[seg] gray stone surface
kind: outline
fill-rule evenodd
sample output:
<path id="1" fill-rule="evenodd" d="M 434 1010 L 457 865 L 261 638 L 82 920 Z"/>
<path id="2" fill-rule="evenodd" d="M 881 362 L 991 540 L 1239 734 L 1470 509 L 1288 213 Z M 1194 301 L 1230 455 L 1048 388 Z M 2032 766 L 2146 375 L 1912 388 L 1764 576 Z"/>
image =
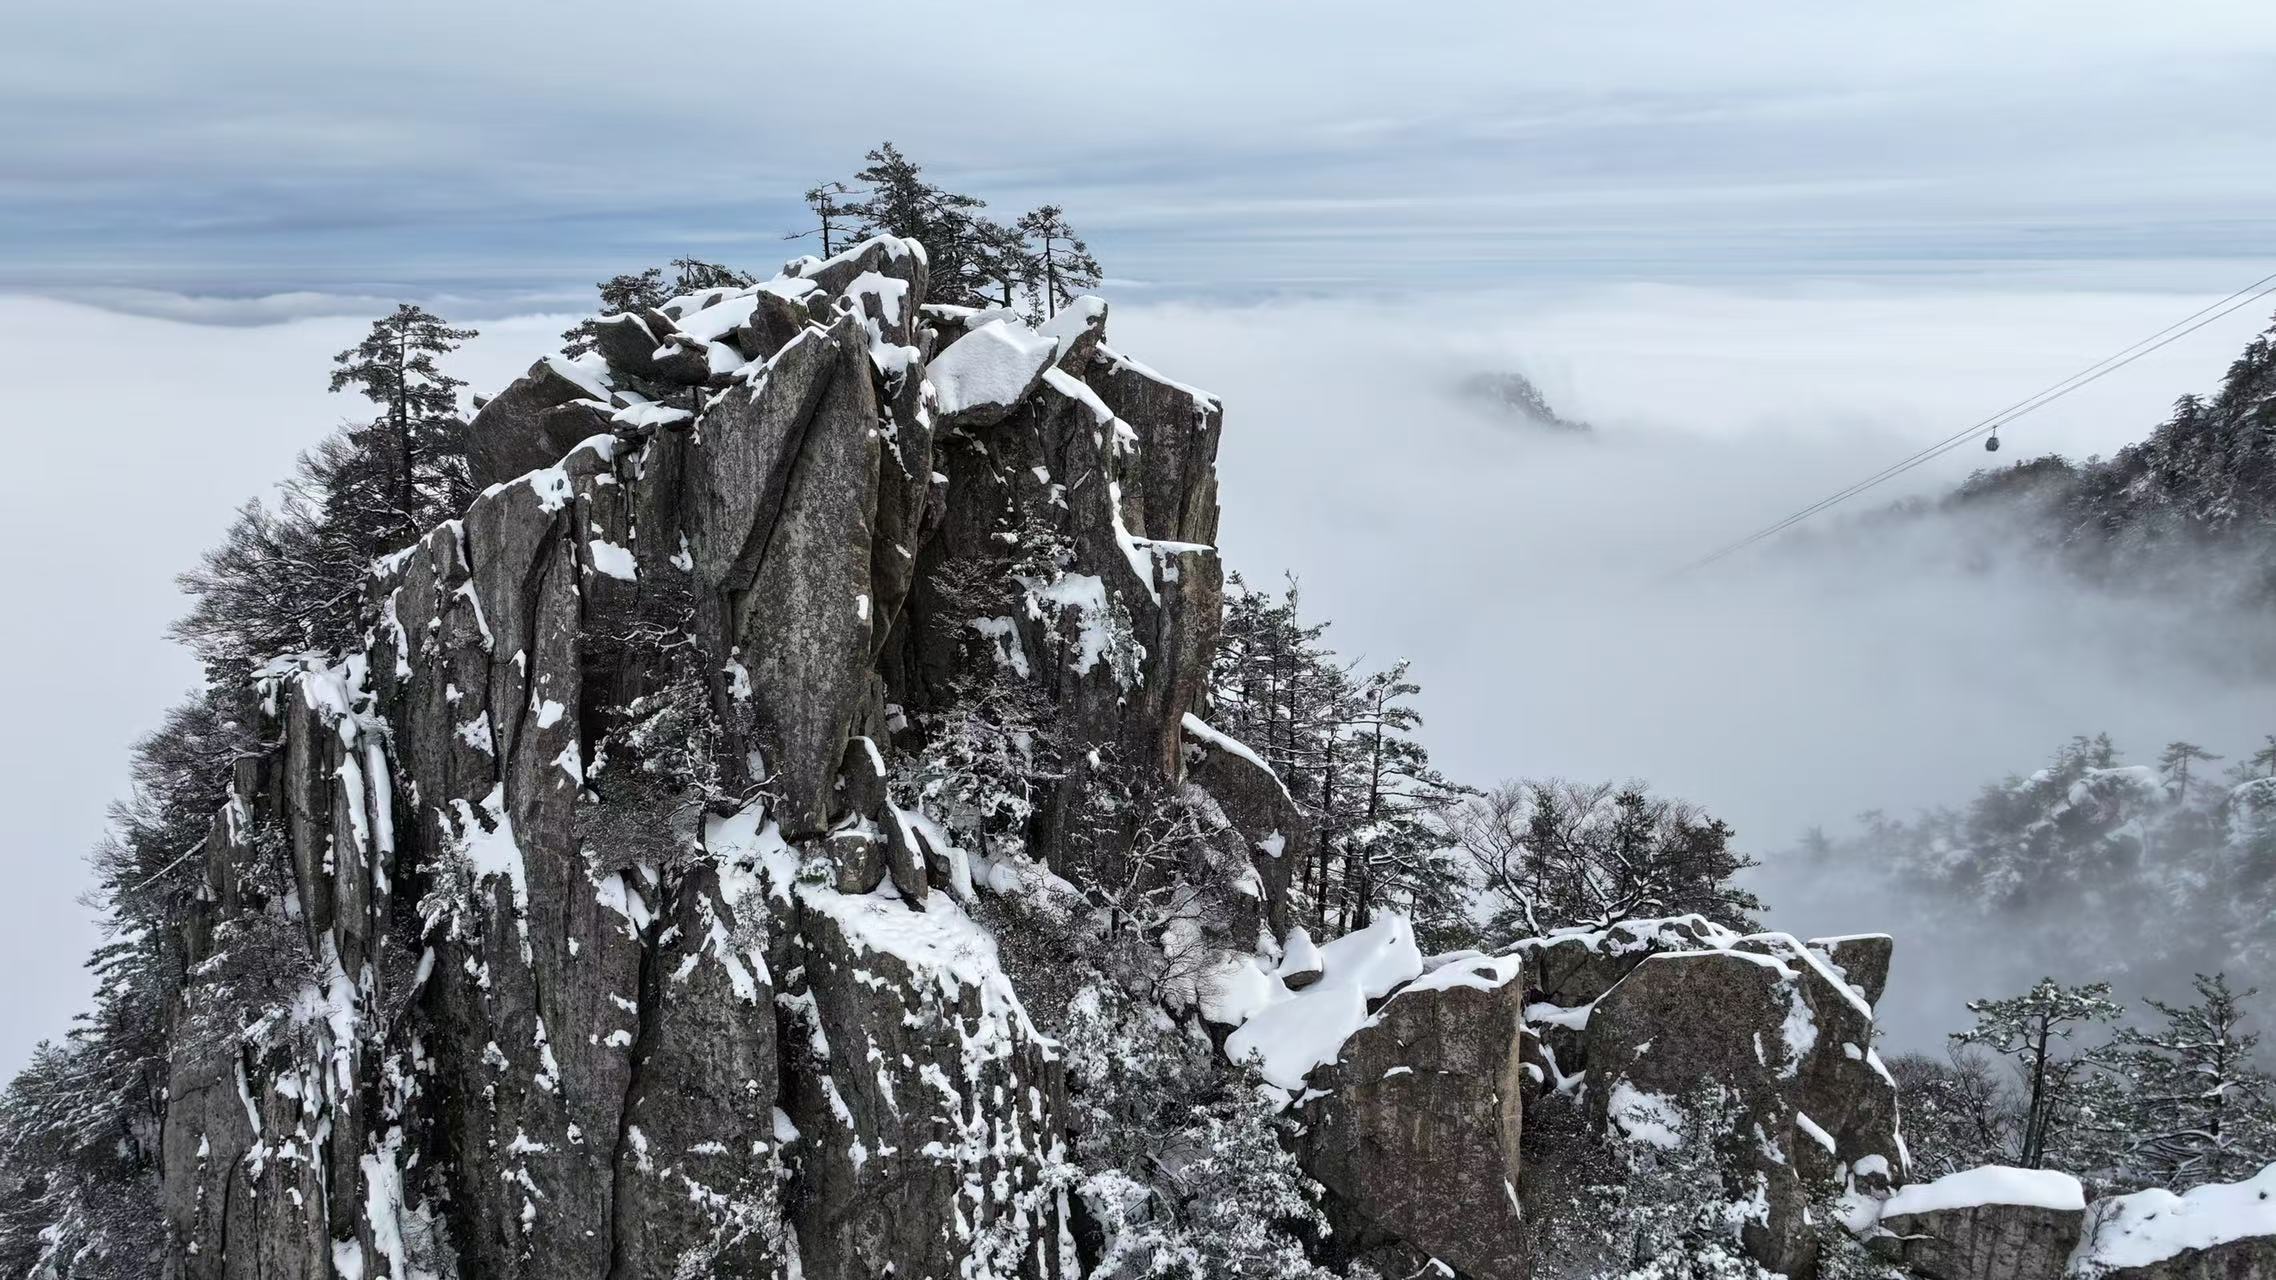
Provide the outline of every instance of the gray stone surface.
<path id="1" fill-rule="evenodd" d="M 1876 1252 L 1898 1261 L 1929 1280 L 2053 1280 L 2062 1275 L 2081 1234 L 2083 1210 L 2058 1210 L 2032 1206 L 1990 1204 L 1883 1218 L 1873 1244 Z"/>
<path id="2" fill-rule="evenodd" d="M 1374 1020 L 1346 1043 L 1337 1061 L 1314 1075 L 1322 1095 L 1307 1107 L 1300 1156 L 1306 1170 L 1340 1198 L 1349 1212 L 1477 1280 L 1523 1280 L 1529 1273 L 1518 1195 L 1522 1130 L 1518 1036 L 1526 984 L 1519 972 L 1494 985 L 1455 983 L 1397 992 L 1384 1002 Z"/>

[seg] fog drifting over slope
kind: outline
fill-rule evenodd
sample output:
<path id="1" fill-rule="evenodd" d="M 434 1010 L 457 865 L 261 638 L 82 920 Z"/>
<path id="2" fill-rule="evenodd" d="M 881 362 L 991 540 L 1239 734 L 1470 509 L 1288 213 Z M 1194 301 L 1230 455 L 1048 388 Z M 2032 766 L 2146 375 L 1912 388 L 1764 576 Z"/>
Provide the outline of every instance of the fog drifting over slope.
<path id="1" fill-rule="evenodd" d="M 1931 1047 L 1966 1018 L 1960 1003 L 2039 976 L 2002 968 L 1996 949 L 1963 952 L 1856 881 L 1807 878 L 1776 857 L 1811 825 L 1846 828 L 1861 811 L 1964 804 L 1982 784 L 2035 769 L 2070 735 L 2107 731 L 2136 763 L 2183 736 L 2235 758 L 2276 726 L 2276 681 L 2238 660 L 2250 638 L 2226 627 L 2098 594 L 2003 547 L 1996 527 L 1946 519 L 1823 537 L 1670 581 L 1667 572 L 2039 389 L 2202 305 L 2184 298 L 1847 290 L 1763 296 L 1635 287 L 1561 298 L 1118 312 L 1115 341 L 1227 397 L 1222 541 L 1229 564 L 1261 580 L 1291 568 L 1345 653 L 1416 658 L 1432 748 L 1453 775 L 1478 784 L 1513 776 L 1635 777 L 1703 804 L 1738 827 L 1741 845 L 1769 863 L 1758 876 L 1774 925 L 1806 935 L 1883 929 L 1898 935 L 1898 959 L 1884 1018 L 1898 1047 Z M 2057 449 L 2081 458 L 2142 437 L 2182 391 L 2207 389 L 2265 316 L 2241 313 L 2018 424 L 1995 460 L 1973 444 L 1854 504 L 1857 515 L 1906 493 L 1943 493 L 1975 467 Z M 1530 432 L 1444 393 L 1464 372 L 1522 369 L 1561 413 L 1597 424 L 1593 438 Z"/>
<path id="2" fill-rule="evenodd" d="M 1860 810 L 1963 802 L 1981 782 L 2031 767 L 2068 735 L 2107 729 L 2138 761 L 2179 735 L 2232 755 L 2276 721 L 2276 687 L 2209 667 L 2175 640 L 2173 622 L 2018 567 L 1960 573 L 1974 548 L 1924 530 L 1907 543 L 1799 557 L 1753 557 L 1670 585 L 1663 573 L 2195 309 L 2204 298 L 1863 287 L 1770 294 L 1637 287 L 1481 298 L 1299 302 L 1247 307 L 1118 303 L 1110 327 L 1120 349 L 1227 399 L 1221 543 L 1229 565 L 1262 582 L 1292 569 L 1345 653 L 1417 659 L 1431 745 L 1451 774 L 1480 783 L 1511 776 L 1638 777 L 1709 806 L 1765 857 L 1814 823 L 1841 826 Z M 359 406 L 322 390 L 330 356 L 360 335 L 366 316 L 225 329 L 0 297 L 0 368 L 19 465 L 38 468 L 0 517 L 0 584 L 16 622 L 0 635 L 0 696 L 19 726 L 0 746 L 0 841 L 16 907 L 0 942 L 0 1071 L 85 1005 L 84 852 L 125 780 L 127 748 L 198 675 L 162 632 L 181 606 L 170 580 L 219 535 L 234 507 L 286 473 L 294 453 Z M 2054 448 L 2082 456 L 2140 437 L 2182 391 L 2205 389 L 2263 318 L 2243 313 L 2092 388 L 2012 433 L 2002 461 Z M 1957 1017 L 1957 999 L 1982 993 L 1978 956 L 1964 973 L 1936 972 L 1885 907 L 1793 883 L 1773 864 L 1763 880 L 1778 925 L 1808 934 L 1879 928 L 1899 933 L 1898 1036 L 1919 1041 Z M 1448 394 L 1464 373 L 1523 370 L 1562 412 L 1598 424 L 1592 439 L 1529 434 Z M 564 317 L 494 320 L 452 367 L 481 391 L 494 391 L 555 343 Z M 1911 477 L 1926 491 L 1944 488 L 1986 457 L 1971 448 Z"/>

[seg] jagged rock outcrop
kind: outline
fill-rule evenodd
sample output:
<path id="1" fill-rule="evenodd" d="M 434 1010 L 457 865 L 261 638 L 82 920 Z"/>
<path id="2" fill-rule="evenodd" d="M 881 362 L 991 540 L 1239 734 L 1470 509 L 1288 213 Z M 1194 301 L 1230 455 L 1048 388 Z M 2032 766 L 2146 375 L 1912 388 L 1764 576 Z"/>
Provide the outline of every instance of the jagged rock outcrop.
<path id="1" fill-rule="evenodd" d="M 1314 950 L 1299 929 L 1274 971 L 1229 968 L 1219 1005 L 1236 1010 L 1225 1053 L 1256 1059 L 1269 1083 L 1298 1097 L 1304 1128 L 1298 1158 L 1331 1193 L 1331 1216 L 1352 1255 L 1396 1245 L 1377 1260 L 1438 1262 L 1480 1280 L 1518 1280 L 1554 1238 L 1597 1238 L 1586 1200 L 1605 1173 L 1604 1144 L 1707 1145 L 1739 1177 L 1743 1243 L 1761 1264 L 1797 1277 L 1813 1273 L 1820 1239 L 1815 1205 L 1837 1195 L 1870 1203 L 1902 1182 L 1905 1173 L 1894 1086 L 1873 1048 L 1872 1006 L 1890 955 L 1886 937 L 1801 942 L 1786 934 L 1739 935 L 1699 916 L 1634 921 L 1527 941 L 1506 955 L 1420 956 L 1394 916 Z"/>
<path id="2" fill-rule="evenodd" d="M 1079 885 L 1116 852 L 1084 810 L 1104 788 L 1190 790 L 1222 834 L 1208 856 L 1247 866 L 1210 939 L 1246 951 L 1281 917 L 1283 847 L 1308 848 L 1299 814 L 1193 719 L 1220 615 L 1214 472 L 1218 403 L 1107 349 L 1105 304 L 1085 299 L 1039 330 L 1010 314 L 926 309 L 923 248 L 883 237 L 750 288 L 710 290 L 597 324 L 593 353 L 544 359 L 480 408 L 469 443 L 482 494 L 467 512 L 376 567 L 366 650 L 281 659 L 262 672 L 258 738 L 208 842 L 162 1140 L 170 1275 L 209 1277 L 1059 1276 L 1070 1273 L 1063 1071 L 967 910 L 997 856 L 958 837 L 937 747 L 977 688 L 1052 731 L 1058 755 L 1016 846 Z"/>
<path id="3" fill-rule="evenodd" d="M 1029 882 L 1109 916 L 1123 895 L 1179 888 L 1182 914 L 1154 940 L 1180 967 L 1158 995 L 1235 1061 L 1253 1061 L 1301 1128 L 1295 1155 L 1326 1190 L 1330 1257 L 1503 1280 L 1529 1275 L 1545 1236 L 1570 1227 L 1579 1149 L 1676 1138 L 1708 1093 L 1730 1123 L 1707 1138 L 1742 1178 L 1748 1251 L 1799 1280 L 1814 1266 L 1810 1211 L 1835 1192 L 1871 1206 L 1906 1177 L 1892 1084 L 1871 1047 L 1889 940 L 1738 935 L 1697 916 L 1551 935 L 1498 955 L 1426 956 L 1396 913 L 1317 945 L 1292 916 L 1290 886 L 1319 851 L 1307 814 L 1257 754 L 1211 727 L 1201 697 L 1222 612 L 1214 461 L 1223 407 L 1110 346 L 1106 305 L 1085 298 L 1038 327 L 1009 312 L 928 306 L 923 248 L 882 237 L 748 288 L 709 289 L 597 324 L 589 354 L 546 358 L 484 405 L 470 428 L 479 499 L 373 569 L 369 637 L 356 653 L 282 655 L 251 690 L 253 737 L 204 843 L 159 1141 L 171 1277 L 417 1277 L 1074 1277 L 1096 1245 L 1071 1165 L 1067 1074 L 981 923 Z M 2143 1263 L 2141 1224 L 2192 1212 L 2096 1207 L 2079 1254 L 2136 1276 L 2261 1276 L 2263 1237 L 2207 1235 Z M 2057 1248 L 1980 1205 L 1881 1217 L 1901 1261 L 1963 1273 Z"/>
<path id="4" fill-rule="evenodd" d="M 1886 1190 L 1904 1172 L 1893 1083 L 1872 1051 L 1871 1009 L 1810 950 L 1785 934 L 1735 938 L 1717 949 L 1663 953 L 1650 957 L 1593 1004 L 1583 1052 L 1592 1074 L 1587 1098 L 1593 1120 L 1637 1140 L 1658 1143 L 1682 1136 L 1682 1123 L 1705 1123 L 1701 1094 L 1712 1090 L 1712 1107 L 1726 1111 L 1726 1157 L 1753 1172 L 1758 1193 L 1756 1215 L 1741 1228 L 1750 1253 L 1773 1271 L 1807 1275 L 1816 1257 L 1808 1204 L 1814 1189 L 1855 1184 L 1867 1190 Z"/>

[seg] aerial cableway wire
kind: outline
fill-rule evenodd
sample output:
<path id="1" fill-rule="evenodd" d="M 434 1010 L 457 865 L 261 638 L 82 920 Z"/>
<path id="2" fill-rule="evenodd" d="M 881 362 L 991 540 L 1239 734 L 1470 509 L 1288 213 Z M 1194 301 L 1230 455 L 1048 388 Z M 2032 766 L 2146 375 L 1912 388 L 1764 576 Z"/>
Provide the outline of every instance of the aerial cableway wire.
<path id="1" fill-rule="evenodd" d="M 1981 420 L 1754 533 L 1722 547 L 1671 572 L 1670 578 L 1689 574 L 1772 537 L 1820 513 L 2080 389 L 2121 368 L 2276 291 L 2276 273 L 2272 273 L 1989 417 Z"/>

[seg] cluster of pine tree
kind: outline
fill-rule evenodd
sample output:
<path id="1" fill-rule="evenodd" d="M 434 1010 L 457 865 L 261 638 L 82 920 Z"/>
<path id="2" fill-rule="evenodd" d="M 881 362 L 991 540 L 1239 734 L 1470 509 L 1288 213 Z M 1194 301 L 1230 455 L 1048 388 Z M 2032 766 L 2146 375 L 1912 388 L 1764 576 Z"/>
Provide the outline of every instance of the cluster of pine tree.
<path id="1" fill-rule="evenodd" d="M 929 266 L 928 300 L 949 305 L 1024 307 L 1034 315 L 1048 317 L 1078 294 L 1099 284 L 1102 270 L 1086 244 L 1068 224 L 1062 207 L 1048 203 L 1006 222 L 987 217 L 984 200 L 948 190 L 925 179 L 921 167 L 887 141 L 866 154 L 866 165 L 850 181 L 832 180 L 809 189 L 804 197 L 817 225 L 791 238 L 816 237 L 824 257 L 869 235 L 888 234 L 914 239 L 926 247 Z"/>
<path id="2" fill-rule="evenodd" d="M 1628 919 L 1696 912 L 1735 929 L 1753 930 L 1764 904 L 1736 881 L 1755 861 L 1733 848 L 1731 827 L 1682 801 L 1652 794 L 1641 783 L 1582 783 L 1566 780 L 1510 781 L 1484 792 L 1448 780 L 1431 762 L 1414 701 L 1421 691 L 1406 660 L 1369 672 L 1340 657 L 1325 641 L 1328 624 L 1305 619 L 1296 583 L 1278 593 L 1256 589 L 1235 574 L 1229 579 L 1225 621 L 1208 688 L 1211 722 L 1253 748 L 1280 776 L 1319 828 L 1314 855 L 1291 875 L 1298 916 L 1323 935 L 1365 925 L 1372 911 L 1387 907 L 1408 914 L 1425 946 L 1498 948 L 1561 928 L 1603 928 Z"/>
<path id="3" fill-rule="evenodd" d="M 2262 984 L 2276 968 L 2276 942 L 2266 926 L 2276 908 L 2276 737 L 2224 771 L 2219 757 L 2191 742 L 2171 742 L 2154 765 L 2128 765 L 2108 736 L 2079 737 L 2059 748 L 2043 769 L 1986 786 L 1963 808 L 1933 810 L 1908 820 L 1870 812 L 1850 836 L 1811 832 L 1793 865 L 1831 877 L 1868 877 L 1912 907 L 1911 915 L 1957 934 L 1995 936 L 2004 957 L 2032 969 L 2138 986 L 2160 975 L 2228 971 Z"/>
<path id="4" fill-rule="evenodd" d="M 1446 941 L 1466 923 L 1465 876 L 1440 819 L 1466 792 L 1440 774 L 1416 733 L 1422 721 L 1411 700 L 1421 692 L 1406 661 L 1365 673 L 1323 643 L 1328 624 L 1305 621 L 1300 612 L 1300 590 L 1292 580 L 1283 593 L 1256 590 L 1235 573 L 1228 580 L 1224 626 L 1208 684 L 1211 723 L 1249 746 L 1281 776 L 1293 797 L 1318 823 L 1316 850 L 1307 865 L 1293 869 L 1292 884 L 1299 915 L 1327 935 L 1366 925 L 1373 911 L 1387 907 L 1409 914 L 1422 937 Z"/>
<path id="5" fill-rule="evenodd" d="M 1903 1089 L 1907 1136 L 1926 1176 L 1985 1162 L 2059 1168 L 2116 1189 L 2234 1180 L 2276 1159 L 2276 1083 L 2256 1067 L 2257 1036 L 2242 1030 L 2255 989 L 2233 990 L 2228 972 L 2261 981 L 2276 962 L 2266 924 L 2276 910 L 2276 736 L 2225 770 L 2221 757 L 2190 741 L 2169 742 L 2154 765 L 2128 765 L 2107 735 L 2073 738 L 2040 770 L 1987 786 L 1964 808 L 1931 811 L 1908 821 L 1867 813 L 1861 831 L 1843 840 L 1812 832 L 1802 854 L 1822 874 L 1866 881 L 1911 905 L 1910 915 L 1949 937 L 1919 939 L 1925 946 L 1996 945 L 2005 959 L 2091 980 L 2072 986 L 2047 978 L 2020 995 L 1972 1002 L 1975 1024 L 1944 1058 L 1902 1054 L 1890 1063 Z M 2114 986 L 2154 986 L 2167 974 L 2198 972 L 2189 1003 L 2146 1002 L 2160 1026 L 2147 1030 L 2125 1026 Z"/>
<path id="6" fill-rule="evenodd" d="M 2276 1080 L 2259 1064 L 2259 1035 L 2244 1028 L 2254 990 L 2235 991 L 2223 974 L 2197 976 L 2191 1003 L 2144 1002 L 2157 1017 L 2150 1026 L 2118 1025 L 2124 1011 L 2105 982 L 2066 987 L 2049 977 L 2019 995 L 1970 1002 L 1973 1026 L 1955 1035 L 1947 1059 L 1904 1054 L 1891 1061 L 1917 1171 L 1924 1178 L 1984 1163 L 2063 1169 L 2100 1188 L 2122 1190 L 2159 1185 L 2178 1191 L 2204 1183 L 2240 1181 L 2276 1160 Z"/>

